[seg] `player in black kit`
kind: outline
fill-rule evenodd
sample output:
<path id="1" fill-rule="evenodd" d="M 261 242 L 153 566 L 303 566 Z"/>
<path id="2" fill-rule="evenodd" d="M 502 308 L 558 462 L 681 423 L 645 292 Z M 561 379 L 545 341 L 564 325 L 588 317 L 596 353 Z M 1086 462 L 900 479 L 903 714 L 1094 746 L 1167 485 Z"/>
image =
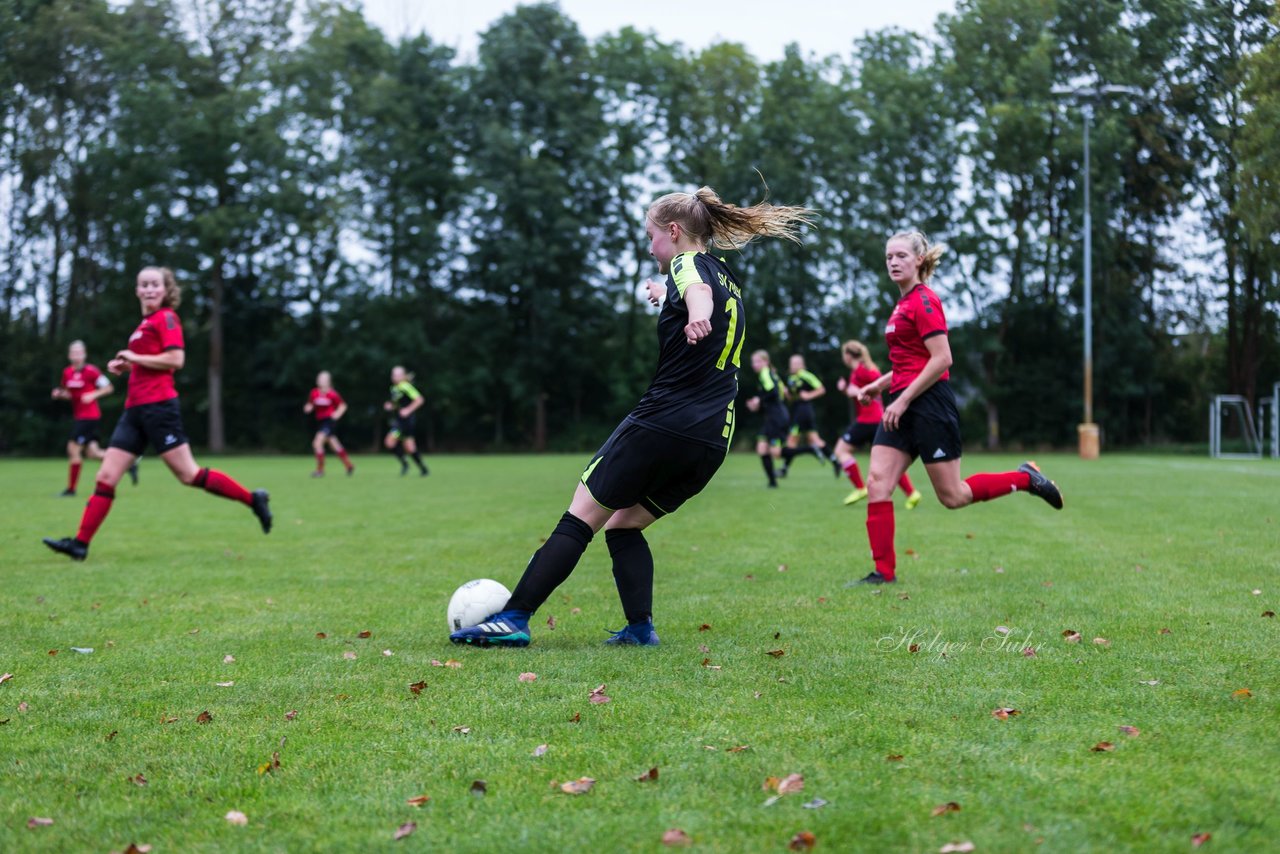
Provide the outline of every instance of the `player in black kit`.
<path id="1" fill-rule="evenodd" d="M 582 475 L 569 508 L 540 549 L 534 553 L 505 608 L 478 625 L 451 633 L 453 643 L 526 647 L 530 641 L 529 618 L 570 575 L 595 533 L 604 527 L 616 584 L 628 625 L 605 640 L 614 645 L 657 645 L 652 619 L 653 558 L 642 530 L 701 491 L 722 464 L 734 432 L 738 369 L 746 330 L 740 284 L 723 260 L 707 252 L 713 246 L 737 249 L 759 236 L 783 237 L 799 243 L 798 226 L 811 223 L 809 209 L 761 204 L 745 208 L 725 203 L 708 187 L 693 193 L 672 193 L 657 199 L 648 210 L 645 224 L 651 252 L 666 280 L 647 284 L 652 304 L 663 303 L 658 322 L 659 363 L 649 389 L 591 460 Z"/>

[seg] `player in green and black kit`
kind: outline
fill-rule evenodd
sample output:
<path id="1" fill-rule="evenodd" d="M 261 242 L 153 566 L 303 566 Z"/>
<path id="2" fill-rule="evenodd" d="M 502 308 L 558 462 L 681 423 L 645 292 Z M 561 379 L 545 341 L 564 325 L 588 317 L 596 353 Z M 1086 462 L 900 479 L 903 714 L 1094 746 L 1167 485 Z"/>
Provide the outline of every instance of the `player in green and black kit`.
<path id="1" fill-rule="evenodd" d="M 802 453 L 811 453 L 823 464 L 832 462 L 825 450 L 826 446 L 817 429 L 816 417 L 812 402 L 825 394 L 825 388 L 820 379 L 806 368 L 803 356 L 794 353 L 789 359 L 789 374 L 786 381 L 788 392 L 792 402 L 790 412 L 791 424 L 786 446 L 782 449 L 783 467 L 780 473 L 784 476 L 793 458 Z M 801 448 L 799 443 L 802 438 L 807 442 L 807 447 Z"/>
<path id="2" fill-rule="evenodd" d="M 739 282 L 723 260 L 707 252 L 713 245 L 740 248 L 758 236 L 784 237 L 800 242 L 795 229 L 808 221 L 809 210 L 761 204 L 746 208 L 723 203 L 711 189 L 703 187 L 695 193 L 673 193 L 660 198 L 649 208 L 645 226 L 651 252 L 667 280 L 648 284 L 650 302 L 663 305 L 658 321 L 659 358 L 656 373 L 647 392 L 595 455 L 581 477 L 568 511 L 531 559 L 506 606 L 480 624 L 452 633 L 452 642 L 484 645 L 527 646 L 531 616 L 572 572 L 595 533 L 603 527 L 613 564 L 613 573 L 628 625 L 605 642 L 626 645 L 657 645 L 652 619 L 653 558 L 642 530 L 704 489 L 723 461 L 734 431 L 738 371 L 745 334 L 745 319 Z"/>
<path id="3" fill-rule="evenodd" d="M 429 472 L 417 450 L 414 432 L 415 422 L 414 413 L 425 403 L 425 399 L 411 383 L 411 377 L 402 366 L 394 366 L 391 373 L 390 399 L 384 403 L 384 409 L 393 413 L 390 428 L 385 438 L 384 445 L 395 454 L 401 464 L 401 476 L 407 474 L 409 469 L 406 452 L 418 467 L 421 476 L 427 476 Z"/>
<path id="4" fill-rule="evenodd" d="M 751 366 L 756 375 L 757 393 L 746 401 L 748 410 L 762 413 L 762 423 L 757 438 L 756 449 L 767 477 L 769 488 L 776 488 L 775 460 L 780 459 L 782 452 L 782 443 L 788 432 L 790 416 L 787 407 L 786 388 L 772 364 L 768 353 L 762 349 L 751 353 Z"/>

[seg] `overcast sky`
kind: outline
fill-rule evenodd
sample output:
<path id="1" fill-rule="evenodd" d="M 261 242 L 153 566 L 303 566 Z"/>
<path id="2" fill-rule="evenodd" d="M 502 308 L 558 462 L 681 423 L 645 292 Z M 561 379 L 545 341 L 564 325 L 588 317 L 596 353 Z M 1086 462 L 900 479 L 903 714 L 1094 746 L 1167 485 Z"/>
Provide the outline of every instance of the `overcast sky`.
<path id="1" fill-rule="evenodd" d="M 561 0 L 560 7 L 591 38 L 630 25 L 642 31 L 654 31 L 663 41 L 678 41 L 689 47 L 700 48 L 717 41 L 742 42 L 759 61 L 777 60 L 788 43 L 797 42 L 804 52 L 820 55 L 847 54 L 854 39 L 866 32 L 892 26 L 929 34 L 939 14 L 955 10 L 955 0 L 845 0 L 736 0 Z M 474 57 L 478 33 L 521 4 L 512 0 L 363 0 L 367 17 L 393 38 L 426 30 L 434 40 L 457 49 L 462 59 Z"/>

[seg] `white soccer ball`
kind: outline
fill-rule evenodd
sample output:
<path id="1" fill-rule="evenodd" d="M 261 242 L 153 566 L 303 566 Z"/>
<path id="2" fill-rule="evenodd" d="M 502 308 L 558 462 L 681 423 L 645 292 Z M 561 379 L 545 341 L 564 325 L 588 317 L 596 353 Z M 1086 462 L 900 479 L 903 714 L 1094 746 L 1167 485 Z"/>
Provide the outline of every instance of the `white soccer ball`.
<path id="1" fill-rule="evenodd" d="M 477 625 L 487 617 L 501 610 L 510 598 L 510 592 L 502 583 L 489 579 L 476 579 L 461 585 L 452 596 L 447 609 L 447 618 L 451 632 Z"/>

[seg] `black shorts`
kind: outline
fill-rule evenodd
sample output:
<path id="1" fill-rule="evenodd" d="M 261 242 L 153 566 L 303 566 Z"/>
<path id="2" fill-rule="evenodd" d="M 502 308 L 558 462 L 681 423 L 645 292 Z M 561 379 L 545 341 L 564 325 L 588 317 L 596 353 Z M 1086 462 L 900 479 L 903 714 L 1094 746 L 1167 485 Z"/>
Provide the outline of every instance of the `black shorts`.
<path id="1" fill-rule="evenodd" d="M 879 422 L 866 423 L 854 422 L 849 427 L 839 438 L 854 449 L 869 445 L 874 441 L 879 427 Z"/>
<path id="2" fill-rule="evenodd" d="M 109 447 L 124 450 L 136 456 L 142 455 L 148 440 L 158 453 L 163 454 L 189 442 L 183 428 L 179 402 L 176 397 L 166 401 L 139 405 L 125 409 L 112 434 Z"/>
<path id="3" fill-rule="evenodd" d="M 892 431 L 886 430 L 882 422 L 877 431 L 873 444 L 893 447 L 908 454 L 913 459 L 919 457 L 925 465 L 959 459 L 962 453 L 959 417 L 954 394 L 948 382 L 940 380 L 911 402 L 897 429 Z M 898 395 L 893 393 L 885 398 L 885 408 L 891 405 Z"/>
<path id="4" fill-rule="evenodd" d="M 802 433 L 817 431 L 815 412 L 811 402 L 807 401 L 802 401 L 797 403 L 792 407 L 791 414 L 792 431 Z"/>
<path id="5" fill-rule="evenodd" d="M 99 431 L 100 419 L 74 419 L 68 440 L 82 446 L 97 442 L 99 437 Z"/>
<path id="6" fill-rule="evenodd" d="M 790 417 L 786 408 L 782 406 L 777 406 L 765 410 L 763 422 L 757 437 L 757 441 L 780 442 L 786 438 L 790 430 Z"/>
<path id="7" fill-rule="evenodd" d="M 394 416 L 392 419 L 389 433 L 400 439 L 414 439 L 415 416 L 411 415 L 407 417 Z"/>
<path id="8" fill-rule="evenodd" d="M 316 432 L 330 437 L 334 435 L 336 428 L 334 418 L 327 418 L 316 421 Z"/>
<path id="9" fill-rule="evenodd" d="M 638 504 L 657 518 L 673 512 L 707 485 L 725 459 L 726 449 L 714 447 L 653 430 L 628 420 L 623 422 L 596 453 L 580 479 L 597 503 L 609 510 L 624 509 Z"/>

